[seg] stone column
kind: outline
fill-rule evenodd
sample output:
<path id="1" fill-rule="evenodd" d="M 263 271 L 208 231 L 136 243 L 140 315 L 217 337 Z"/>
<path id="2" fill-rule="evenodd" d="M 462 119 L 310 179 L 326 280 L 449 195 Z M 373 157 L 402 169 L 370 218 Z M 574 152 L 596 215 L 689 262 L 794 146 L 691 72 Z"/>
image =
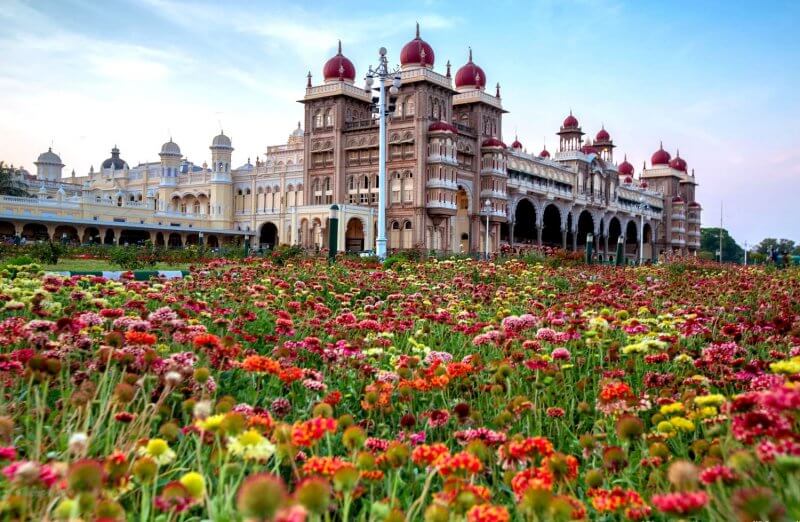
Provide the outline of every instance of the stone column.
<path id="1" fill-rule="evenodd" d="M 542 241 L 543 227 L 542 225 L 538 225 L 536 226 L 537 234 L 537 245 L 542 248 Z"/>
<path id="2" fill-rule="evenodd" d="M 572 236 L 572 251 L 575 252 L 577 251 L 577 229 L 573 231 Z"/>
<path id="3" fill-rule="evenodd" d="M 513 253 L 514 245 L 514 229 L 515 223 L 513 220 L 509 222 L 509 244 L 511 248 L 511 249 Z"/>
<path id="4" fill-rule="evenodd" d="M 566 227 L 561 230 L 562 238 L 562 249 L 565 250 L 567 249 L 567 238 L 568 232 L 566 228 Z"/>
<path id="5" fill-rule="evenodd" d="M 114 243 L 118 245 L 121 245 L 121 229 L 117 228 L 115 228 L 114 230 L 113 228 L 114 236 Z"/>

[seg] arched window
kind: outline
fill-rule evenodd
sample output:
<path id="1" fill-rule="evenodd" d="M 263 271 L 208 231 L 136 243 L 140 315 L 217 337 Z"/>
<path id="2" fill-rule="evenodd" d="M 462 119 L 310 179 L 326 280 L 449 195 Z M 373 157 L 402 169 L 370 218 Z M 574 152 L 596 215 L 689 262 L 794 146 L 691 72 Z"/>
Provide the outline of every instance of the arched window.
<path id="1" fill-rule="evenodd" d="M 327 109 L 325 112 L 325 126 L 328 127 L 333 127 L 332 111 L 331 109 Z"/>
<path id="2" fill-rule="evenodd" d="M 412 202 L 413 198 L 413 176 L 411 172 L 407 172 L 404 179 L 403 184 L 403 201 L 407 203 Z"/>
<path id="3" fill-rule="evenodd" d="M 324 123 L 322 111 L 321 110 L 317 110 L 315 114 L 314 127 L 317 128 L 322 128 Z"/>
<path id="4" fill-rule="evenodd" d="M 401 199 L 401 185 L 402 185 L 400 173 L 395 173 L 392 180 L 391 185 L 391 203 L 400 203 Z"/>

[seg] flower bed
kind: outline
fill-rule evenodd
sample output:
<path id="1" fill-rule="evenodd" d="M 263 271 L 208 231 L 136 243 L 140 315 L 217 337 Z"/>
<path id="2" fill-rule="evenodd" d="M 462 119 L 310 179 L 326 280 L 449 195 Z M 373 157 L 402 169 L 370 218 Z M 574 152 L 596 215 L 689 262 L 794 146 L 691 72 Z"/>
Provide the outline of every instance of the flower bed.
<path id="1" fill-rule="evenodd" d="M 59 277 L 16 266 L 0 278 L 0 375 L 4 389 L 0 405 L 0 510 L 3 520 L 363 520 L 496 521 L 519 520 L 664 520 L 675 517 L 709 520 L 774 520 L 800 518 L 798 411 L 800 407 L 800 272 L 726 267 L 689 261 L 650 267 L 560 266 L 554 263 L 396 260 L 387 271 L 371 261 L 344 258 L 332 266 L 321 260 L 283 257 L 239 262 L 218 259 L 178 281 L 109 280 L 98 276 Z"/>

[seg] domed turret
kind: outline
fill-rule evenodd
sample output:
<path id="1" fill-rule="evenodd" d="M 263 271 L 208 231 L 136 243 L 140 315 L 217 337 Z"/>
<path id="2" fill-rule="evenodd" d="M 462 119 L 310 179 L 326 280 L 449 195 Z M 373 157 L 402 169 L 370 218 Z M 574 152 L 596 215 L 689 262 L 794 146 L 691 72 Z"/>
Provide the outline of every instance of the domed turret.
<path id="1" fill-rule="evenodd" d="M 455 78 L 455 86 L 457 90 L 462 91 L 473 89 L 477 89 L 484 90 L 486 83 L 486 76 L 482 68 L 473 62 L 472 57 L 472 51 L 470 47 L 468 62 L 457 71 Z"/>
<path id="2" fill-rule="evenodd" d="M 128 168 L 128 164 L 120 158 L 120 152 L 118 148 L 114 146 L 111 151 L 111 157 L 105 160 L 101 165 L 102 169 L 115 170 L 123 170 Z"/>
<path id="3" fill-rule="evenodd" d="M 429 125 L 428 130 L 430 132 L 442 132 L 457 133 L 457 129 L 453 125 L 448 123 L 444 121 L 434 121 Z"/>
<path id="4" fill-rule="evenodd" d="M 512 142 L 511 147 L 512 149 L 517 150 L 521 150 L 523 149 L 523 145 L 515 136 L 515 140 Z"/>
<path id="5" fill-rule="evenodd" d="M 407 43 L 402 49 L 400 55 L 400 61 L 402 68 L 409 68 L 418 66 L 430 68 L 434 67 L 435 55 L 433 49 L 429 44 L 420 38 L 419 24 L 417 22 L 416 31 L 416 35 L 415 39 Z"/>
<path id="6" fill-rule="evenodd" d="M 33 162 L 37 168 L 37 178 L 44 180 L 59 180 L 62 175 L 62 170 L 64 166 L 60 158 L 56 153 L 52 152 L 52 148 L 47 148 L 49 150 L 39 155 L 36 162 Z"/>
<path id="7" fill-rule="evenodd" d="M 670 161 L 671 157 L 669 153 L 663 149 L 663 142 L 658 149 L 651 157 L 651 166 L 662 165 L 668 165 Z"/>
<path id="8" fill-rule="evenodd" d="M 225 133 L 221 131 L 221 133 L 213 138 L 212 142 L 211 149 L 228 149 L 233 150 L 231 141 L 229 137 L 223 134 Z"/>
<path id="9" fill-rule="evenodd" d="M 496 138 L 492 137 L 487 139 L 482 142 L 481 147 L 484 148 L 497 148 L 506 149 L 505 143 L 500 140 Z"/>
<path id="10" fill-rule="evenodd" d="M 169 141 L 163 144 L 159 155 L 163 157 L 164 156 L 175 156 L 180 157 L 181 155 L 180 147 L 170 138 Z"/>
<path id="11" fill-rule="evenodd" d="M 342 50 L 341 41 L 339 41 L 337 54 L 326 62 L 323 68 L 323 77 L 326 82 L 344 81 L 349 83 L 353 83 L 355 79 L 356 73 L 355 67 L 351 61 L 342 54 Z"/>
<path id="12" fill-rule="evenodd" d="M 539 157 L 542 158 L 549 158 L 550 156 L 550 154 L 546 147 L 539 153 Z"/>
<path id="13" fill-rule="evenodd" d="M 212 182 L 230 182 L 230 174 L 232 154 L 233 150 L 231 139 L 221 131 L 220 134 L 214 137 L 210 149 L 212 153 Z"/>
<path id="14" fill-rule="evenodd" d="M 684 159 L 680 157 L 679 151 L 676 152 L 676 157 L 669 162 L 669 166 L 673 169 L 684 172 L 687 172 L 687 164 Z"/>
<path id="15" fill-rule="evenodd" d="M 625 156 L 623 161 L 618 167 L 618 171 L 620 175 L 629 176 L 633 176 L 634 172 L 634 166 L 627 161 L 627 156 Z"/>
<path id="16" fill-rule="evenodd" d="M 579 128 L 579 122 L 575 116 L 573 115 L 571 109 L 570 112 L 563 122 L 562 127 L 564 129 L 575 129 Z"/>
<path id="17" fill-rule="evenodd" d="M 598 142 L 605 142 L 610 141 L 610 134 L 602 127 L 600 131 L 596 134 L 596 138 L 595 141 Z"/>

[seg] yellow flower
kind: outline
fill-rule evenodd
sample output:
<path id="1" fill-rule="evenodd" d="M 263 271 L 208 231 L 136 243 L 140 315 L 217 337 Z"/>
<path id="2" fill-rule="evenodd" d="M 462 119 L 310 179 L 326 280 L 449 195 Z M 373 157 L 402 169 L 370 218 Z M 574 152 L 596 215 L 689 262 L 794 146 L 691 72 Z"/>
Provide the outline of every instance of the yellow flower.
<path id="1" fill-rule="evenodd" d="M 706 406 L 699 409 L 692 413 L 692 418 L 697 418 L 701 419 L 705 418 L 714 417 L 718 412 L 717 408 L 713 406 Z"/>
<path id="2" fill-rule="evenodd" d="M 668 404 L 661 406 L 660 413 L 664 415 L 667 415 L 675 413 L 682 412 L 684 408 L 683 404 L 679 402 Z"/>
<path id="3" fill-rule="evenodd" d="M 679 354 L 673 359 L 677 363 L 692 363 L 693 361 L 692 357 L 686 354 Z"/>
<path id="4" fill-rule="evenodd" d="M 205 481 L 203 476 L 200 473 L 192 471 L 185 474 L 178 480 L 187 490 L 194 499 L 199 500 L 205 497 Z"/>
<path id="5" fill-rule="evenodd" d="M 698 406 L 718 406 L 724 403 L 726 399 L 724 395 L 718 394 L 712 394 L 708 395 L 698 396 L 694 398 L 694 403 Z"/>
<path id="6" fill-rule="evenodd" d="M 269 440 L 264 437 L 255 429 L 251 429 L 242 433 L 236 437 L 230 437 L 228 443 L 228 448 L 231 454 L 242 457 L 246 460 L 255 460 L 266 461 L 274 454 L 276 447 Z"/>
<path id="7" fill-rule="evenodd" d="M 225 417 L 223 414 L 216 414 L 208 417 L 202 420 L 197 420 L 195 425 L 202 430 L 207 431 L 214 433 L 220 429 L 222 422 Z"/>
<path id="8" fill-rule="evenodd" d="M 639 343 L 631 344 L 626 346 L 622 348 L 622 353 L 628 355 L 626 354 L 639 353 L 647 353 L 649 350 L 647 343 L 641 342 Z"/>
<path id="9" fill-rule="evenodd" d="M 680 431 L 688 432 L 695 430 L 695 424 L 691 421 L 683 417 L 673 417 L 669 421 L 674 427 Z"/>
<path id="10" fill-rule="evenodd" d="M 140 447 L 138 451 L 140 455 L 151 457 L 158 465 L 163 465 L 173 461 L 176 457 L 175 452 L 171 449 L 165 440 L 158 438 L 153 438 L 148 441 L 146 445 Z"/>
<path id="11" fill-rule="evenodd" d="M 770 369 L 773 373 L 780 374 L 795 374 L 800 373 L 800 357 L 794 357 L 790 360 L 778 361 L 770 364 Z"/>

